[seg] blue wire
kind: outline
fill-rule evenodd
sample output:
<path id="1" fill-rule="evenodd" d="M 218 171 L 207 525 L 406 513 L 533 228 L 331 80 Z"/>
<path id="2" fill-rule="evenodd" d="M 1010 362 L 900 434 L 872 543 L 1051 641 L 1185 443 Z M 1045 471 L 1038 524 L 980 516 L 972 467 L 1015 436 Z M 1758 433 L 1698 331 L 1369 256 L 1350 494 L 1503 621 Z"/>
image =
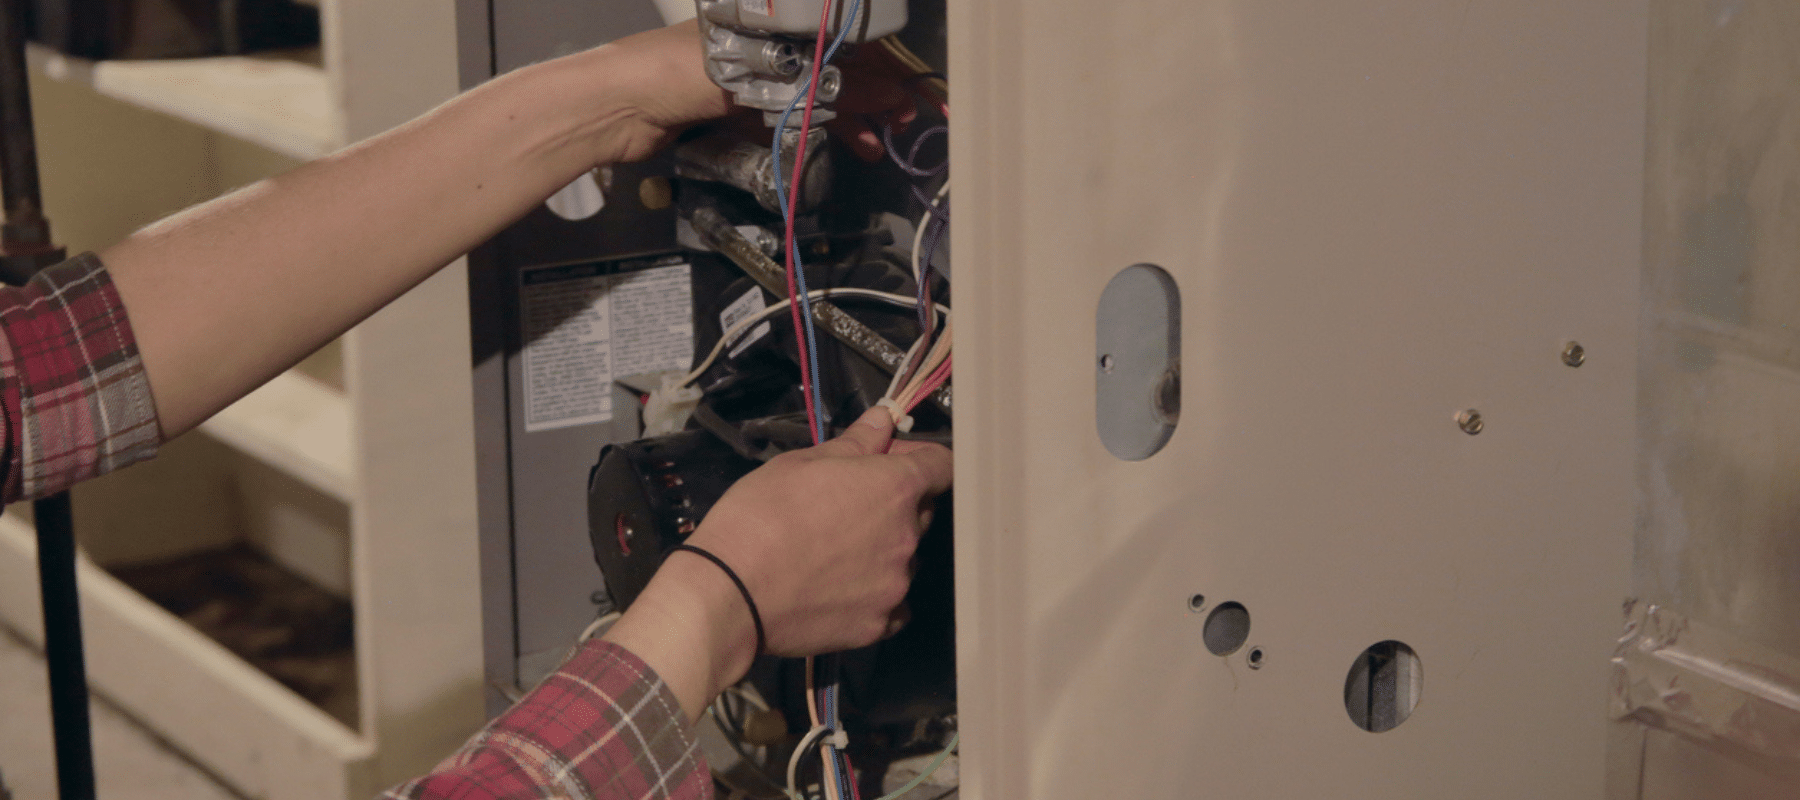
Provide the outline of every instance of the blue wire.
<path id="1" fill-rule="evenodd" d="M 796 240 L 789 243 L 789 255 L 795 266 L 796 287 L 802 309 L 803 336 L 813 384 L 810 388 L 818 418 L 812 432 L 818 441 L 824 441 L 828 413 L 823 401 L 819 375 L 819 358 L 811 304 L 798 244 Z M 792 114 L 803 99 L 811 82 L 810 74 L 780 117 L 773 133 L 772 154 L 776 193 L 785 224 L 791 220 L 782 160 L 782 135 Z M 854 0 L 848 17 L 840 26 L 836 37 L 824 54 L 819 67 L 822 72 L 838 51 L 861 11 L 864 0 Z M 826 720 L 834 727 L 838 726 L 836 708 L 836 680 L 825 689 L 823 704 L 827 709 Z M 846 771 L 840 767 L 836 770 L 840 796 L 851 797 Z M 827 745 L 826 749 L 833 753 L 833 762 L 838 763 L 834 748 Z M 805 136 L 807 131 L 800 131 L 798 135 Z"/>
<path id="2" fill-rule="evenodd" d="M 818 370 L 820 362 L 810 299 L 797 241 L 790 243 L 790 255 L 795 267 L 796 286 L 802 310 L 803 342 L 810 367 L 807 371 L 813 380 L 810 389 L 817 414 L 817 421 L 812 430 L 815 441 L 823 441 L 829 414 L 824 405 Z M 784 224 L 791 220 L 782 164 L 782 137 L 790 117 L 806 95 L 812 79 L 810 74 L 802 83 L 789 105 L 783 112 L 774 131 L 772 144 L 773 168 L 778 204 L 782 211 Z M 838 51 L 860 13 L 864 0 L 855 0 L 851 6 L 849 17 L 840 26 L 836 37 L 825 53 L 819 67 L 822 72 Z M 805 136 L 807 131 L 800 131 L 799 136 Z"/>

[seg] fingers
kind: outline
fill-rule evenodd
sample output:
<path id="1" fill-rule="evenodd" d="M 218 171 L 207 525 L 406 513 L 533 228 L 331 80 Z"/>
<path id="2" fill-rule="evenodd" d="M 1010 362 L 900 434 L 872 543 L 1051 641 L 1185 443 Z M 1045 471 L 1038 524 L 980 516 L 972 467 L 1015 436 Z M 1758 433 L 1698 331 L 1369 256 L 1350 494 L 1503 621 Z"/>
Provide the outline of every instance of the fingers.
<path id="1" fill-rule="evenodd" d="M 931 498 L 948 490 L 952 485 L 954 462 L 952 451 L 934 443 L 898 441 L 892 444 L 889 454 L 905 463 L 919 480 L 922 497 Z"/>
<path id="2" fill-rule="evenodd" d="M 910 621 L 912 616 L 909 605 L 903 602 L 890 612 L 886 627 L 881 637 L 883 640 L 891 638 L 901 632 Z"/>
<path id="3" fill-rule="evenodd" d="M 811 448 L 811 452 L 820 455 L 837 457 L 881 454 L 887 452 L 892 437 L 894 425 L 892 417 L 885 407 L 874 407 L 867 411 L 841 435 L 830 441 Z"/>

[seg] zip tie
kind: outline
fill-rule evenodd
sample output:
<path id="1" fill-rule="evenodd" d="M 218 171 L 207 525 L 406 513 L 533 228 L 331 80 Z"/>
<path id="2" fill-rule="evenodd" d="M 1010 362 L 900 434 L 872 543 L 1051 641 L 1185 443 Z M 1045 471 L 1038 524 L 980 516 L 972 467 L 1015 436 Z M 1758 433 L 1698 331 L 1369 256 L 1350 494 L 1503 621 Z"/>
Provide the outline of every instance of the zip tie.
<path id="1" fill-rule="evenodd" d="M 914 419 L 893 399 L 884 397 L 876 405 L 887 409 L 895 425 L 895 430 L 900 433 L 910 433 L 914 424 Z"/>

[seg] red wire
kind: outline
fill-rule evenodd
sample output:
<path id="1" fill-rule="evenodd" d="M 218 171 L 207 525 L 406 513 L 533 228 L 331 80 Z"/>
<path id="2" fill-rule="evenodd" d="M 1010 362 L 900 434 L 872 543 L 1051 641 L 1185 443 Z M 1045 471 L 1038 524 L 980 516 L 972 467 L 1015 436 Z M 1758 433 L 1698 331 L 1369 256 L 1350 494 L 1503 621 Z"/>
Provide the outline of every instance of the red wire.
<path id="1" fill-rule="evenodd" d="M 786 214 L 783 248 L 790 308 L 801 370 L 801 386 L 814 445 L 821 444 L 817 410 L 810 387 L 816 366 L 810 363 L 801 314 L 801 306 L 796 278 L 797 265 L 794 258 L 795 224 L 811 124 L 816 103 L 816 94 L 825 51 L 832 4 L 829 0 L 823 3 L 802 122 L 797 140 Z M 807 662 L 809 678 L 813 661 L 809 657 Z M 809 709 L 814 700 L 808 691 Z"/>
<path id="2" fill-rule="evenodd" d="M 934 370 L 902 411 L 903 414 L 908 414 L 915 408 L 927 397 L 945 383 L 950 376 L 952 370 L 953 354 L 946 356 L 944 363 Z"/>
<path id="3" fill-rule="evenodd" d="M 794 258 L 795 226 L 809 132 L 816 102 L 816 96 L 826 45 L 826 35 L 830 22 L 831 2 L 824 2 L 822 8 L 804 111 L 797 141 L 785 221 L 784 256 L 788 292 L 801 369 L 801 384 L 809 425 L 814 445 L 821 444 L 818 420 L 819 411 L 815 406 L 811 389 L 816 365 L 810 363 L 805 338 L 796 275 L 797 265 Z"/>

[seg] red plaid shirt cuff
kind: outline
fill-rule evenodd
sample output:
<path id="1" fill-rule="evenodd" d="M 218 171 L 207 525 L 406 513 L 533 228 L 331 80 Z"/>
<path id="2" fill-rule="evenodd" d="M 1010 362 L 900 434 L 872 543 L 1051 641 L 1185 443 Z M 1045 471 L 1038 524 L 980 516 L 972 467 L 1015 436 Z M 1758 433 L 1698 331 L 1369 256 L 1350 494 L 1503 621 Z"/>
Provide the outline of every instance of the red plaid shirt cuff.
<path id="1" fill-rule="evenodd" d="M 0 288 L 0 413 L 4 413 L 4 480 L 0 487 L 6 501 L 50 495 L 82 481 L 155 456 L 161 437 L 149 384 L 121 299 L 98 257 L 86 253 L 40 273 L 25 286 Z"/>
<path id="2" fill-rule="evenodd" d="M 499 800 L 503 798 L 711 799 L 710 771 L 672 690 L 637 656 L 609 642 L 594 640 L 583 645 L 572 658 L 507 712 L 492 722 L 432 773 L 386 792 L 390 800 L 450 799 L 459 800 Z"/>

